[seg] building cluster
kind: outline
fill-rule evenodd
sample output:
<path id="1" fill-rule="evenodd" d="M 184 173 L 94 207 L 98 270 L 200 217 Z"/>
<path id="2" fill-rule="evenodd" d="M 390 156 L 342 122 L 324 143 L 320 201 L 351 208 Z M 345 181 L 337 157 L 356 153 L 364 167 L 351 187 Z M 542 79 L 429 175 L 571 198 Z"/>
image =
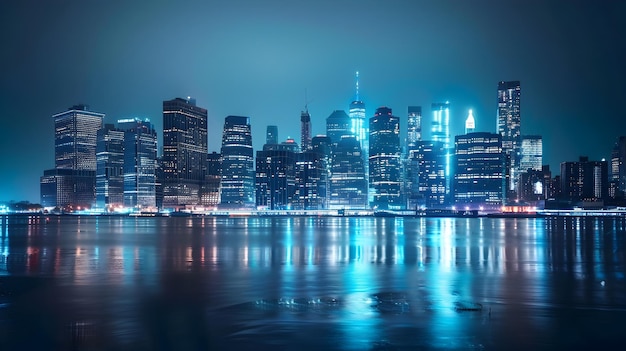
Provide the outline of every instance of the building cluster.
<path id="1" fill-rule="evenodd" d="M 40 182 L 42 206 L 70 211 L 87 208 L 103 211 L 147 211 L 193 209 L 323 210 L 362 209 L 384 210 L 445 209 L 453 208 L 498 212 L 507 207 L 601 207 L 621 199 L 626 188 L 626 136 L 618 139 L 610 162 L 589 160 L 583 156 L 578 162 L 562 162 L 559 174 L 553 177 L 550 168 L 542 164 L 542 136 L 521 134 L 520 83 L 516 81 L 499 82 L 497 92 L 497 129 L 493 132 L 476 132 L 474 114 L 469 110 L 464 134 L 452 137 L 450 133 L 451 107 L 450 102 L 432 103 L 431 108 L 430 140 L 424 140 L 422 106 L 408 106 L 406 138 L 401 138 L 399 117 L 388 107 L 380 107 L 367 119 L 365 104 L 359 99 L 358 74 L 356 94 L 347 111 L 336 110 L 326 117 L 326 135 L 311 136 L 311 117 L 306 106 L 300 117 L 301 125 L 300 145 L 293 139 L 278 141 L 278 126 L 267 126 L 266 142 L 261 150 L 253 151 L 250 117 L 228 115 L 224 120 L 221 151 L 208 153 L 207 110 L 197 106 L 194 99 L 177 98 L 163 102 L 163 146 L 161 155 L 157 157 L 157 134 L 149 120 L 131 119 L 118 120 L 117 125 L 103 124 L 104 114 L 93 112 L 83 105 L 74 106 L 66 111 L 53 115 L 55 126 L 55 169 L 45 170 Z"/>

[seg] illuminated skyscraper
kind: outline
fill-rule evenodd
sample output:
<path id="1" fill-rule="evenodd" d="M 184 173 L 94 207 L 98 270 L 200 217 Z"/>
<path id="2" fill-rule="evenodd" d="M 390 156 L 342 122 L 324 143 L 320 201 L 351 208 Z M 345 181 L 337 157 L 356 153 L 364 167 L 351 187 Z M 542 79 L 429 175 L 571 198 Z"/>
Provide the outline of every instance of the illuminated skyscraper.
<path id="1" fill-rule="evenodd" d="M 475 121 L 472 110 L 470 108 L 468 115 L 468 116 L 465 122 L 465 134 L 473 133 L 475 130 Z"/>
<path id="2" fill-rule="evenodd" d="M 613 148 L 612 152 L 611 163 L 611 181 L 614 185 L 614 192 L 617 192 L 612 196 L 620 195 L 619 192 L 624 193 L 626 190 L 626 136 L 620 136 L 616 141 Z"/>
<path id="3" fill-rule="evenodd" d="M 561 198 L 576 206 L 581 205 L 587 207 L 592 206 L 603 207 L 603 201 L 608 199 L 608 161 L 589 161 L 587 157 L 580 157 L 579 162 L 561 162 Z"/>
<path id="4" fill-rule="evenodd" d="M 441 143 L 444 149 L 445 157 L 444 169 L 446 202 L 447 200 L 448 202 L 450 193 L 452 175 L 451 172 L 451 157 L 452 149 L 449 126 L 450 120 L 450 111 L 449 102 L 443 103 L 433 103 L 432 106 L 433 117 L 431 133 L 431 138 L 434 143 Z"/>
<path id="5" fill-rule="evenodd" d="M 368 194 L 368 187 L 366 178 L 362 152 L 360 144 L 354 136 L 343 136 L 333 149 L 332 154 L 329 202 L 329 208 L 334 209 L 362 209 L 367 208 Z"/>
<path id="6" fill-rule="evenodd" d="M 301 112 L 301 151 L 303 152 L 311 149 L 311 118 L 307 108 L 304 109 L 306 110 Z"/>
<path id="7" fill-rule="evenodd" d="M 142 120 L 137 118 L 130 119 L 118 120 L 118 127 L 124 131 L 124 206 L 139 210 L 156 209 L 156 193 L 155 193 L 156 181 L 157 133 L 148 119 Z"/>
<path id="8" fill-rule="evenodd" d="M 351 120 L 349 116 L 342 110 L 335 110 L 326 120 L 326 131 L 327 135 L 331 140 L 334 145 L 338 144 L 343 136 L 354 136 L 351 130 Z"/>
<path id="9" fill-rule="evenodd" d="M 195 99 L 176 98 L 168 101 L 163 101 L 163 147 L 162 166 L 163 207 L 170 208 L 176 208 L 186 205 L 200 205 L 200 196 L 202 184 L 204 180 L 204 169 L 206 165 L 206 156 L 208 152 L 207 141 L 207 110 L 196 105 Z"/>
<path id="10" fill-rule="evenodd" d="M 266 144 L 278 144 L 278 127 L 275 125 L 268 125 L 266 129 Z"/>
<path id="11" fill-rule="evenodd" d="M 399 209 L 405 206 L 401 194 L 401 172 L 399 126 L 399 118 L 392 115 L 392 109 L 385 107 L 381 107 L 376 110 L 374 117 L 371 117 L 369 122 L 370 138 L 371 143 L 369 152 L 370 174 L 369 181 L 370 192 L 372 195 L 371 207 L 376 209 Z"/>
<path id="12" fill-rule="evenodd" d="M 97 133 L 102 127 L 104 114 L 89 111 L 87 105 L 75 105 L 64 112 L 53 115 L 55 130 L 55 169 L 46 171 L 40 181 L 41 198 L 43 206 L 55 206 L 76 209 L 80 207 L 90 207 L 95 204 L 95 189 L 97 164 L 96 159 Z"/>
<path id="13" fill-rule="evenodd" d="M 528 136 L 523 136 L 522 139 L 521 149 L 520 170 L 521 173 L 528 171 L 530 169 L 537 171 L 542 171 L 542 137 L 538 135 L 530 135 Z"/>
<path id="14" fill-rule="evenodd" d="M 256 207 L 272 210 L 282 210 L 291 209 L 293 204 L 296 185 L 295 182 L 295 176 L 296 156 L 299 149 L 297 144 L 293 139 L 289 139 L 281 144 L 265 144 L 262 150 L 256 152 L 256 164 L 255 185 Z"/>
<path id="15" fill-rule="evenodd" d="M 207 155 L 207 165 L 205 179 L 203 186 L 201 200 L 202 198 L 202 205 L 212 208 L 216 208 L 220 201 L 221 170 L 222 155 L 216 152 L 212 152 Z"/>
<path id="16" fill-rule="evenodd" d="M 329 184 L 330 180 L 331 153 L 332 143 L 329 137 L 322 135 L 318 135 L 312 138 L 312 151 L 314 154 L 314 164 L 317 174 L 318 179 L 315 180 L 317 199 L 317 207 L 313 203 L 311 209 L 327 209 L 329 204 L 330 188 Z"/>
<path id="17" fill-rule="evenodd" d="M 422 111 L 421 106 L 408 106 L 407 132 L 407 150 L 415 150 L 417 146 L 417 142 L 422 139 L 421 123 L 422 117 Z"/>
<path id="18" fill-rule="evenodd" d="M 351 133 L 361 145 L 362 154 L 364 158 L 363 162 L 364 166 L 365 178 L 367 184 L 369 184 L 369 163 L 367 158 L 369 154 L 369 137 L 368 124 L 366 120 L 366 111 L 364 102 L 360 99 L 359 86 L 359 71 L 356 72 L 355 99 L 351 103 L 349 107 L 350 127 L 350 131 Z M 371 201 L 371 193 L 368 197 L 368 202 Z"/>
<path id="19" fill-rule="evenodd" d="M 441 208 L 445 207 L 446 201 L 446 180 L 445 176 L 446 156 L 449 150 L 444 147 L 443 142 L 424 141 L 420 141 L 417 146 L 417 150 L 411 153 L 411 163 L 416 166 L 411 168 L 417 173 L 416 180 L 417 184 L 418 194 L 412 194 L 409 203 L 412 203 L 411 209 L 414 206 L 424 206 L 428 208 Z"/>
<path id="20" fill-rule="evenodd" d="M 97 131 L 102 128 L 104 114 L 90 111 L 86 105 L 75 105 L 66 111 L 53 115 L 55 128 L 55 168 L 60 169 L 85 170 L 92 171 L 96 171 L 96 145 Z"/>
<path id="21" fill-rule="evenodd" d="M 255 204 L 255 184 L 254 161 L 251 132 L 250 117 L 234 116 L 227 116 L 225 120 L 222 138 L 222 145 L 221 149 L 222 159 L 222 173 L 221 200 L 219 208 L 232 209 L 254 208 Z"/>
<path id="22" fill-rule="evenodd" d="M 504 204 L 505 184 L 504 174 L 505 170 L 505 156 L 502 152 L 500 134 L 480 132 L 456 136 L 455 143 L 456 162 L 454 180 L 454 203 L 462 209 L 466 207 L 473 210 L 497 210 Z"/>
<path id="23" fill-rule="evenodd" d="M 511 168 L 510 172 L 512 181 L 510 185 L 513 190 L 516 184 L 517 174 L 519 173 L 521 153 L 521 127 L 520 98 L 521 89 L 519 81 L 502 81 L 498 83 L 498 107 L 497 132 L 501 135 L 503 151 L 511 157 Z"/>
<path id="24" fill-rule="evenodd" d="M 368 147 L 367 149 L 368 141 L 368 134 L 366 122 L 366 117 L 365 104 L 360 100 L 359 91 L 359 72 L 356 72 L 356 89 L 355 100 L 351 102 L 349 109 L 350 125 L 350 131 L 361 144 L 363 150 L 367 155 Z"/>
<path id="25" fill-rule="evenodd" d="M 118 128 L 115 128 L 113 124 L 105 124 L 104 128 L 100 129 L 97 134 L 96 161 L 97 165 L 96 176 L 96 204 L 98 208 L 112 210 L 123 207 L 124 197 L 124 131 Z"/>

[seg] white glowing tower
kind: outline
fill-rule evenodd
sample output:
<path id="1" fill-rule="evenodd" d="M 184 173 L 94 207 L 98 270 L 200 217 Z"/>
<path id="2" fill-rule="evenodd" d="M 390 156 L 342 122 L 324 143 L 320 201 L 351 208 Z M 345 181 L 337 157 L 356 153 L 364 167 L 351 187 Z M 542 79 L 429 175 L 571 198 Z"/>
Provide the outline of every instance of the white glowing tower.
<path id="1" fill-rule="evenodd" d="M 472 110 L 470 108 L 468 116 L 465 122 L 465 134 L 472 133 L 475 131 L 475 121 Z"/>

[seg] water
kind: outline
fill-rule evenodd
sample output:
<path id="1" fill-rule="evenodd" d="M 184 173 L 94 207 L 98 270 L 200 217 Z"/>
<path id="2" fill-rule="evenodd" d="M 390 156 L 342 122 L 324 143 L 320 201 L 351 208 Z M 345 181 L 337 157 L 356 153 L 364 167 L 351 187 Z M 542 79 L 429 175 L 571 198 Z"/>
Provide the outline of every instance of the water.
<path id="1" fill-rule="evenodd" d="M 387 350 L 614 349 L 622 349 L 626 342 L 626 282 L 625 278 L 626 220 L 618 219 L 372 218 L 202 218 L 50 217 L 4 217 L 0 238 L 0 349 L 83 350 Z"/>

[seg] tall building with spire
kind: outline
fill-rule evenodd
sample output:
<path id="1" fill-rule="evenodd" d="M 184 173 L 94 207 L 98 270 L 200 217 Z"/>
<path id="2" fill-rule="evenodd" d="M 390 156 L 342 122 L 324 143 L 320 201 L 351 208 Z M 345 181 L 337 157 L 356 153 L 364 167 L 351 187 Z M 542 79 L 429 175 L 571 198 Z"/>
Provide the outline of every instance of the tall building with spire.
<path id="1" fill-rule="evenodd" d="M 308 108 L 305 104 L 305 111 L 301 111 L 301 151 L 304 152 L 311 149 L 312 145 L 311 144 L 312 137 L 311 136 L 311 119 L 310 115 L 308 111 Z"/>
<path id="2" fill-rule="evenodd" d="M 465 123 L 465 134 L 473 133 L 475 130 L 475 120 L 474 118 L 472 109 L 470 109 L 467 117 Z"/>
<path id="3" fill-rule="evenodd" d="M 356 87 L 355 100 L 351 102 L 348 115 L 349 115 L 351 123 L 350 127 L 350 131 L 361 144 L 364 152 L 367 152 L 366 145 L 367 147 L 368 135 L 366 121 L 365 103 L 360 99 L 359 90 L 359 73 L 357 70 L 356 75 Z"/>
<path id="4" fill-rule="evenodd" d="M 361 151 L 364 158 L 363 161 L 366 183 L 369 184 L 369 163 L 367 158 L 369 154 L 369 126 L 366 120 L 366 110 L 364 102 L 360 99 L 359 73 L 357 70 L 355 77 L 355 99 L 351 102 L 349 107 L 350 127 L 351 133 L 360 144 L 361 146 Z M 368 201 L 371 201 L 371 195 L 368 195 Z"/>

